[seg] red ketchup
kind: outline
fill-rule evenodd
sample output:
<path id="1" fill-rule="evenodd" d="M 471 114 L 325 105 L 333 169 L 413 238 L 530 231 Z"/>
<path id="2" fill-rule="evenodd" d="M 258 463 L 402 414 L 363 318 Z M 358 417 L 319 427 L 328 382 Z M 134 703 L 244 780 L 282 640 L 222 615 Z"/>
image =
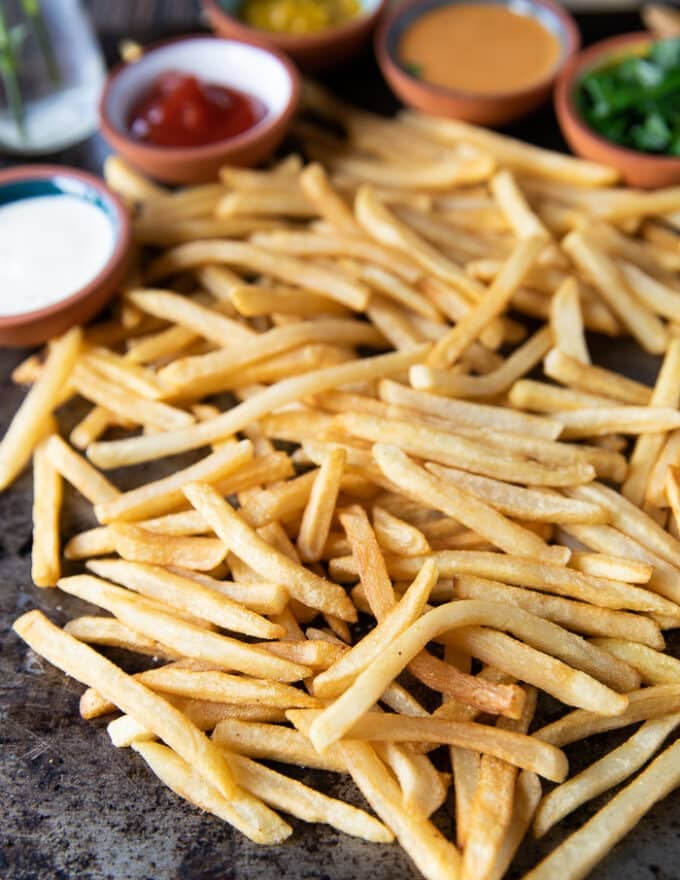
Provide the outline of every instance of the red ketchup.
<path id="1" fill-rule="evenodd" d="M 167 147 L 188 147 L 204 145 L 231 138 L 248 130 L 258 124 L 266 116 L 267 108 L 261 101 L 253 96 L 227 86 L 204 82 L 192 75 L 180 72 L 170 71 L 160 75 L 149 89 L 133 107 L 128 119 L 128 127 L 133 137 L 140 142 Z"/>

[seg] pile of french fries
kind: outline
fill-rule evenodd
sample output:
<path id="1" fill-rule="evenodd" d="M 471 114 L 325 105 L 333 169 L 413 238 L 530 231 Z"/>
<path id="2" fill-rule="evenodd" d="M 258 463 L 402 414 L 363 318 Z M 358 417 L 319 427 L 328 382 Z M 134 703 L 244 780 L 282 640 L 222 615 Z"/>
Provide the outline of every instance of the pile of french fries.
<path id="1" fill-rule="evenodd" d="M 617 187 L 613 171 L 463 124 L 403 112 L 390 121 L 348 107 L 309 84 L 295 132 L 309 163 L 292 154 L 267 170 L 223 169 L 219 182 L 173 192 L 164 191 L 113 157 L 106 165 L 107 181 L 130 203 L 141 256 L 108 321 L 67 332 L 16 368 L 14 379 L 31 387 L 0 446 L 0 488 L 8 487 L 32 457 L 35 489 L 32 578 L 37 586 L 58 588 L 103 609 L 56 627 L 37 609 L 21 616 L 13 628 L 35 651 L 87 686 L 79 705 L 84 719 L 118 713 L 107 727 L 115 747 L 132 747 L 175 792 L 263 844 L 278 844 L 292 832 L 277 810 L 382 844 L 396 839 L 428 880 L 501 880 L 526 832 L 540 836 L 587 801 L 623 783 L 616 796 L 527 875 L 532 880 L 582 878 L 656 801 L 680 784 L 680 745 L 666 743 L 680 724 L 680 661 L 666 652 L 663 632 L 680 624 L 680 188 L 644 193 Z M 654 388 L 591 363 L 587 331 L 633 338 L 662 361 Z M 271 760 L 349 775 L 376 815 L 327 796 L 261 763 Z M 64 480 L 92 504 L 96 527 L 68 537 L 62 556 L 87 572 L 63 577 L 60 517 Z M 622 745 L 570 779 L 564 747 L 599 733 L 640 724 Z M 193 450 L 203 452 L 164 469 L 168 475 L 120 492 L 101 471 L 163 459 Z M 91 646 L 114 646 L 156 659 L 147 671 L 131 676 Z M 76 395 L 92 405 L 67 438 L 61 437 L 54 413 Z M 563 716 L 541 728 L 533 719 L 542 692 L 563 704 Z M 439 808 L 455 809 L 456 840 L 445 839 L 430 818 Z M 443 745 L 450 760 L 445 770 L 429 754 Z"/>

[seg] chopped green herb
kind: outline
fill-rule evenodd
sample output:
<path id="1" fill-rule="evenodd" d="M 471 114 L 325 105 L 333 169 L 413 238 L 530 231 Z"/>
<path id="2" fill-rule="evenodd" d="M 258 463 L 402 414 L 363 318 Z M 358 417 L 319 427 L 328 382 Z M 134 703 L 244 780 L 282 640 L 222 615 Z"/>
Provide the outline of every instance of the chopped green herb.
<path id="1" fill-rule="evenodd" d="M 680 37 L 653 43 L 645 53 L 617 59 L 595 70 L 588 72 L 580 81 L 576 96 L 578 110 L 587 124 L 608 140 L 639 151 L 659 154 L 680 155 Z"/>

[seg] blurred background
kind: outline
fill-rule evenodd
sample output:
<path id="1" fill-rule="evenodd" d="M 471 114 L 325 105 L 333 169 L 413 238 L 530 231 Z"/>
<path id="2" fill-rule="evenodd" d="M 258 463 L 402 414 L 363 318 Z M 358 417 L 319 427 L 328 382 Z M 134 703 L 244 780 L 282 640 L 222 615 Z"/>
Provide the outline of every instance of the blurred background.
<path id="1" fill-rule="evenodd" d="M 163 27 L 165 30 L 197 25 L 200 20 L 200 0 L 115 0 L 84 0 L 90 9 L 99 29 L 120 32 L 128 28 L 133 32 L 151 27 Z M 563 5 L 573 10 L 598 12 L 610 10 L 633 10 L 641 7 L 642 3 L 637 0 L 561 0 Z"/>

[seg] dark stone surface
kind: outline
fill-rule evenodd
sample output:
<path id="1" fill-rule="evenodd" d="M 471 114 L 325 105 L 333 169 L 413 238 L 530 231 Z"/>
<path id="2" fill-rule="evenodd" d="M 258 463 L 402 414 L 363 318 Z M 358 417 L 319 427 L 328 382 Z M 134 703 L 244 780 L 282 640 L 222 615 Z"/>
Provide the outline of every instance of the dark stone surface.
<path id="1" fill-rule="evenodd" d="M 375 846 L 341 835 L 324 826 L 310 826 L 292 819 L 295 834 L 287 844 L 272 848 L 256 847 L 223 823 L 184 804 L 153 777 L 134 753 L 112 749 L 102 722 L 84 722 L 78 717 L 77 704 L 82 687 L 27 651 L 9 629 L 14 618 L 30 608 L 39 607 L 59 624 L 88 609 L 82 603 L 56 591 L 35 589 L 30 580 L 31 522 L 31 477 L 27 472 L 0 499 L 0 774 L 4 807 L 0 828 L 0 876 L 5 880 L 250 880 L 280 876 L 305 880 L 334 880 L 415 878 L 418 874 L 398 846 Z M 595 880 L 677 880 L 680 874 L 680 796 L 676 793 L 654 808 L 592 875 Z M 371 60 L 367 58 L 329 79 L 335 88 L 358 103 L 387 112 L 395 107 Z M 652 384 L 659 361 L 643 355 L 633 343 L 595 340 L 596 360 Z M 519 877 L 560 839 L 606 801 L 607 795 L 562 823 L 561 830 L 523 848 L 511 877 Z M 0 349 L 0 433 L 4 431 L 24 393 L 10 384 L 10 371 L 27 353 Z M 557 148 L 562 144 L 550 108 L 514 127 L 519 135 Z M 586 40 L 639 27 L 633 16 L 591 16 L 581 18 Z M 626 737 L 621 732 L 567 750 L 573 767 L 579 769 Z M 98 169 L 107 148 L 98 138 L 56 157 L 58 161 Z M 300 778 L 361 805 L 361 799 L 351 785 L 327 773 L 293 771 Z M 87 505 L 68 492 L 63 525 L 65 537 L 92 522 Z M 131 486 L 142 477 L 130 472 L 115 476 L 121 486 Z M 543 721 L 554 716 L 559 707 L 544 702 L 539 712 Z M 436 821 L 450 831 L 450 803 Z M 65 429 L 77 414 L 68 410 L 59 416 Z M 116 35 L 106 35 L 105 46 L 112 57 Z M 677 655 L 680 639 L 671 639 L 671 649 Z"/>

